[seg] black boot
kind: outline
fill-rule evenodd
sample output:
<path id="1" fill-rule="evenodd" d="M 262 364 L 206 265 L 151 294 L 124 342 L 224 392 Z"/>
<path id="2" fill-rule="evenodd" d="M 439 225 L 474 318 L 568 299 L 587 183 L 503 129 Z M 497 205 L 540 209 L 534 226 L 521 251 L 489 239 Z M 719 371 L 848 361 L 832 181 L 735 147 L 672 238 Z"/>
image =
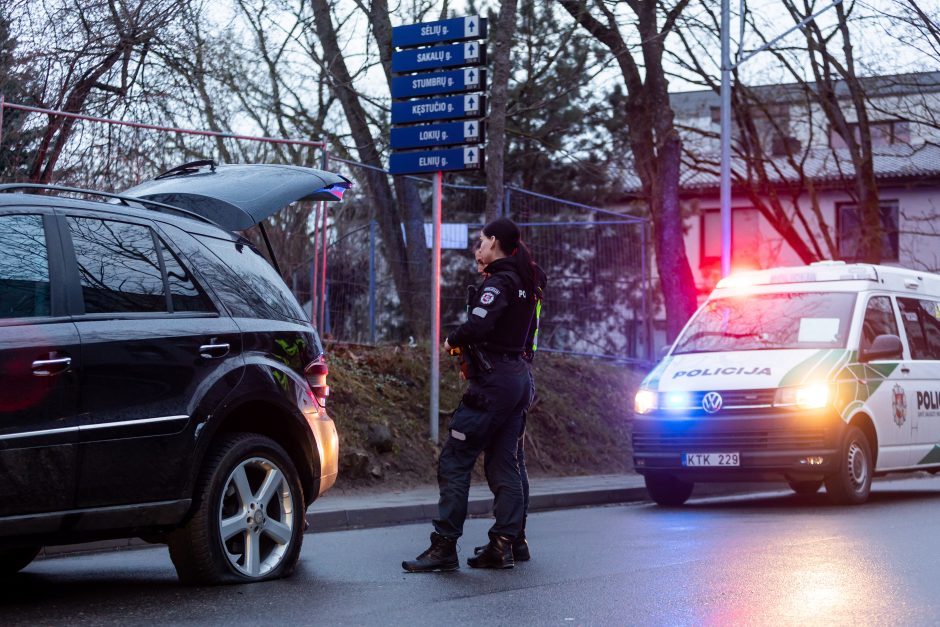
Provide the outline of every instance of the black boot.
<path id="1" fill-rule="evenodd" d="M 459 569 L 459 562 L 456 549 L 456 540 L 444 537 L 436 532 L 432 532 L 430 537 L 431 543 L 430 547 L 415 559 L 402 562 L 402 568 L 409 572 L 451 572 Z"/>
<path id="2" fill-rule="evenodd" d="M 531 557 L 524 530 L 515 539 L 512 544 L 512 552 L 514 561 L 517 562 L 529 561 Z M 474 552 L 475 555 L 479 555 L 489 545 L 484 545 L 475 547 Z"/>
<path id="3" fill-rule="evenodd" d="M 512 540 L 506 536 L 491 534 L 489 543 L 476 555 L 468 559 L 468 565 L 474 568 L 482 568 L 505 569 L 514 568 L 514 562 L 512 548 Z"/>

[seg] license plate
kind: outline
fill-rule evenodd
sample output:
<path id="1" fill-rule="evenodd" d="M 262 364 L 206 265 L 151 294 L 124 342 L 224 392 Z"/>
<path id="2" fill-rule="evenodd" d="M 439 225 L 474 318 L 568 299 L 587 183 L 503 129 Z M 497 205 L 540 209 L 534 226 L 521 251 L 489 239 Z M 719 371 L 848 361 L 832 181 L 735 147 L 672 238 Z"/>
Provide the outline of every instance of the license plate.
<path id="1" fill-rule="evenodd" d="M 689 467 L 715 467 L 719 466 L 730 467 L 735 467 L 740 466 L 740 455 L 735 451 L 730 453 L 686 453 L 682 454 L 682 465 Z"/>

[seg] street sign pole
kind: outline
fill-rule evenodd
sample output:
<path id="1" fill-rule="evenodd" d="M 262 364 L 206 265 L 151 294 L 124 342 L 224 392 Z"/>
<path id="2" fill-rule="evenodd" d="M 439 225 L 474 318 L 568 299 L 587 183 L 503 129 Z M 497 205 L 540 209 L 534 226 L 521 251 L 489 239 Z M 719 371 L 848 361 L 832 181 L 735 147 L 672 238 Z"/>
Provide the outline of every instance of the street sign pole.
<path id="1" fill-rule="evenodd" d="M 442 191 L 442 184 L 443 172 L 438 170 L 434 175 L 433 182 L 432 207 L 432 275 L 431 314 L 431 340 L 430 345 L 431 355 L 430 394 L 430 441 L 437 443 L 439 436 L 439 392 L 440 370 L 440 308 L 441 251 Z"/>
<path id="2" fill-rule="evenodd" d="M 442 184 L 444 171 L 478 170 L 483 169 L 486 107 L 486 49 L 487 21 L 479 16 L 468 16 L 396 27 L 392 28 L 391 89 L 392 94 L 389 171 L 394 175 L 433 174 L 432 214 L 432 249 L 429 436 L 436 445 L 439 438 L 439 405 L 441 321 L 441 252 Z"/>

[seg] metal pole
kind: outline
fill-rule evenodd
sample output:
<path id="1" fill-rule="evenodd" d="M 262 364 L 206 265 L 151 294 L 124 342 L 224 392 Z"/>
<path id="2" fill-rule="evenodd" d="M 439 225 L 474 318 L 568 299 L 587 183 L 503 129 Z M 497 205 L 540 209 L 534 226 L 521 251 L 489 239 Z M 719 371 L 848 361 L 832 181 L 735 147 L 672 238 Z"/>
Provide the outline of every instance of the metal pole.
<path id="1" fill-rule="evenodd" d="M 320 266 L 321 278 L 319 283 L 320 293 L 319 305 L 320 309 L 319 318 L 321 328 L 325 322 L 325 312 L 327 308 L 327 304 L 326 300 L 327 294 L 327 260 L 328 238 L 327 228 L 328 216 L 328 206 L 325 200 L 322 203 L 322 216 L 321 229 L 322 233 L 321 240 L 321 262 Z"/>
<path id="2" fill-rule="evenodd" d="M 501 216 L 510 218 L 511 188 L 507 186 L 504 193 L 504 200 L 503 205 L 501 209 Z"/>
<path id="3" fill-rule="evenodd" d="M 310 319 L 313 325 L 319 327 L 318 319 L 319 305 L 319 249 L 320 227 L 319 229 L 321 203 L 315 203 L 315 209 L 313 239 L 313 253 L 311 265 L 311 281 L 310 300 L 311 304 Z"/>
<path id="4" fill-rule="evenodd" d="M 439 435 L 439 393 L 440 371 L 440 284 L 441 263 L 442 172 L 438 171 L 434 174 L 432 209 L 432 240 L 433 244 L 432 262 L 431 326 L 430 349 L 431 360 L 430 367 L 430 440 L 437 444 Z"/>
<path id="5" fill-rule="evenodd" d="M 326 298 L 327 292 L 327 259 L 328 237 L 327 229 L 328 219 L 328 205 L 326 201 L 322 201 L 322 247 L 321 252 L 322 256 L 321 269 L 321 280 L 319 286 L 321 291 L 320 304 L 320 326 L 322 327 L 325 323 L 325 314 L 327 306 Z M 322 169 L 327 171 L 329 162 L 329 153 L 324 145 L 322 163 Z"/>
<path id="6" fill-rule="evenodd" d="M 376 220 L 370 220 L 370 240 L 369 263 L 369 330 L 370 343 L 375 344 L 376 340 L 376 322 L 375 318 L 376 312 L 376 265 L 375 261 L 376 245 Z"/>
<path id="7" fill-rule="evenodd" d="M 732 234 L 730 158 L 731 126 L 731 112 L 730 108 L 731 94 L 730 27 L 730 17 L 729 0 L 721 0 L 721 63 L 720 112 L 720 150 L 721 154 L 720 177 L 721 254 L 721 275 L 727 277 L 731 272 L 731 238 Z"/>
<path id="8" fill-rule="evenodd" d="M 4 95 L 0 93 L 0 143 L 2 143 L 3 129 L 3 118 L 5 99 Z"/>
<path id="9" fill-rule="evenodd" d="M 642 293 L 642 309 L 644 320 L 644 345 L 646 359 L 651 362 L 655 361 L 653 354 L 652 329 L 651 325 L 652 313 L 650 310 L 650 300 L 648 296 L 652 289 L 652 286 L 648 275 L 647 244 L 647 233 L 648 223 L 641 223 L 641 274 L 643 283 L 641 291 Z"/>

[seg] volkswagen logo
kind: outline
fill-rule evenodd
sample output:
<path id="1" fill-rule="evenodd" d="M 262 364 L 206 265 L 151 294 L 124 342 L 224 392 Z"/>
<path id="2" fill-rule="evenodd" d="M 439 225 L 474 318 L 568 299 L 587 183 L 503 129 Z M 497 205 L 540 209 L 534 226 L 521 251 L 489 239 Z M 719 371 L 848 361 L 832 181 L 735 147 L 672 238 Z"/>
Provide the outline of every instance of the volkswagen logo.
<path id="1" fill-rule="evenodd" d="M 717 392 L 707 392 L 702 399 L 702 407 L 707 413 L 714 414 L 720 410 L 722 406 L 722 396 Z"/>

